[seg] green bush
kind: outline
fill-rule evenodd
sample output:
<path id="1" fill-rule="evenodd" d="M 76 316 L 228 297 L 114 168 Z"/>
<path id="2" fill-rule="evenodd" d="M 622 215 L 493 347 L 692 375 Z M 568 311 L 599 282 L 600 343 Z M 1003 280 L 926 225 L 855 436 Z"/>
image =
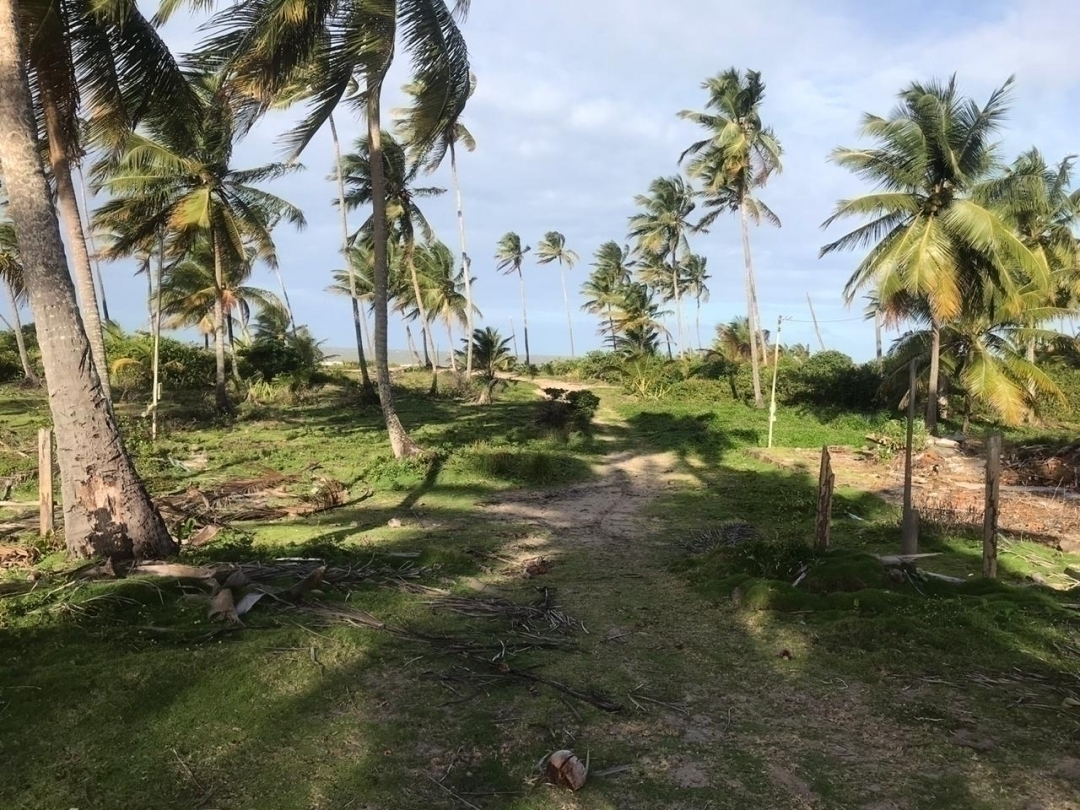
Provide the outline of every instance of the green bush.
<path id="1" fill-rule="evenodd" d="M 0 333 L 0 383 L 16 381 L 24 377 L 14 332 L 6 330 Z M 36 339 L 36 332 L 33 324 L 23 327 L 23 336 L 31 362 L 35 367 L 39 375 L 41 375 L 40 356 Z"/>
<path id="2" fill-rule="evenodd" d="M 1042 417 L 1053 420 L 1066 421 L 1074 421 L 1080 418 L 1080 370 L 1061 360 L 1043 364 L 1042 369 L 1058 387 L 1064 396 L 1064 401 L 1052 396 L 1042 395 L 1038 401 L 1037 410 Z"/>
<path id="3" fill-rule="evenodd" d="M 537 424 L 544 429 L 566 436 L 573 430 L 586 435 L 591 432 L 591 423 L 600 403 L 599 397 L 587 390 L 568 391 L 560 388 L 545 388 L 544 392 L 547 398 L 538 403 Z"/>
<path id="4" fill-rule="evenodd" d="M 148 394 L 152 387 L 153 355 L 153 341 L 150 335 L 142 332 L 129 334 L 111 326 L 105 333 L 106 353 L 110 359 L 111 378 L 121 397 Z M 163 390 L 179 392 L 204 392 L 213 384 L 215 370 L 215 357 L 202 348 L 162 336 L 159 347 L 159 381 Z"/>
<path id="5" fill-rule="evenodd" d="M 313 368 L 315 364 L 300 348 L 285 341 L 271 338 L 260 338 L 240 352 L 240 372 L 245 379 L 257 376 L 267 382 L 272 382 L 278 377 L 291 375 Z"/>

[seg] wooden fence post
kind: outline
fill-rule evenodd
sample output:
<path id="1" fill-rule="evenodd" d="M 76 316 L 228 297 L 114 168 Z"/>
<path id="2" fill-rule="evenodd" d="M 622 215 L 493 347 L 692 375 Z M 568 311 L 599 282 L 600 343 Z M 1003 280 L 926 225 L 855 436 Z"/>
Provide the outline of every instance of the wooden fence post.
<path id="1" fill-rule="evenodd" d="M 983 530 L 983 576 L 991 579 L 996 578 L 997 566 L 997 536 L 999 509 L 1000 466 L 1002 446 L 1002 436 L 994 432 L 988 439 L 987 446 L 985 504 Z"/>
<path id="2" fill-rule="evenodd" d="M 818 489 L 817 508 L 815 530 L 815 549 L 819 552 L 825 552 L 829 551 L 832 502 L 835 482 L 835 476 L 831 467 L 831 458 L 827 445 L 822 450 Z"/>
<path id="3" fill-rule="evenodd" d="M 38 439 L 38 451 L 39 509 L 40 533 L 43 537 L 52 533 L 54 529 L 53 472 L 52 437 L 52 429 L 44 428 L 39 430 Z"/>

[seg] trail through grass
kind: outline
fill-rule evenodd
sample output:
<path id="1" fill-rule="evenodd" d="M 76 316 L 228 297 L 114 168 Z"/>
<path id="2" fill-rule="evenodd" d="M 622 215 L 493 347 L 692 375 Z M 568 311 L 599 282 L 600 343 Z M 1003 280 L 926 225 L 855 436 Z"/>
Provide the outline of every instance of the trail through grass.
<path id="1" fill-rule="evenodd" d="M 482 657 L 368 628 L 310 626 L 298 612 L 255 608 L 239 631 L 213 635 L 204 604 L 183 596 L 175 584 L 135 580 L 45 590 L 0 602 L 0 807 L 187 808 L 571 808 L 1063 808 L 1075 806 L 1080 717 L 1067 700 L 1080 690 L 1080 627 L 1067 597 L 1041 589 L 973 583 L 956 592 L 890 580 L 861 553 L 896 548 L 894 510 L 857 490 L 837 494 L 834 555 L 810 559 L 800 547 L 814 521 L 810 476 L 773 467 L 749 455 L 767 425 L 764 414 L 742 406 L 632 402 L 605 388 L 595 435 L 554 441 L 535 429 L 535 389 L 520 382 L 490 409 L 403 395 L 402 416 L 421 444 L 441 451 L 437 464 L 392 462 L 378 428 L 378 414 L 326 403 L 262 413 L 226 429 L 175 426 L 166 442 L 139 448 L 139 463 L 157 492 L 272 468 L 295 473 L 316 460 L 322 473 L 374 492 L 368 500 L 301 521 L 242 526 L 194 555 L 193 561 L 316 556 L 337 564 L 368 560 L 423 569 L 423 583 L 461 598 L 531 601 L 546 587 L 579 628 L 570 633 L 459 614 L 439 605 L 439 595 L 380 584 L 324 594 L 396 626 L 487 646 Z M 871 420 L 782 411 L 777 443 L 807 447 L 858 442 Z M 543 754 L 565 746 L 589 757 L 594 771 L 629 765 L 571 795 L 544 785 L 534 770 Z M 969 539 L 931 539 L 946 568 L 961 575 L 978 570 L 977 549 Z M 737 544 L 701 553 L 701 540 L 733 533 Z M 551 562 L 549 572 L 527 580 L 521 571 L 536 556 Z M 609 712 L 554 685 L 622 707 Z M 797 590 L 791 572 L 809 562 L 811 573 Z M 173 463 L 205 456 L 205 469 L 191 471 Z M 1004 574 L 1018 582 L 1026 572 L 1005 559 Z M 525 644 L 524 631 L 558 647 Z"/>

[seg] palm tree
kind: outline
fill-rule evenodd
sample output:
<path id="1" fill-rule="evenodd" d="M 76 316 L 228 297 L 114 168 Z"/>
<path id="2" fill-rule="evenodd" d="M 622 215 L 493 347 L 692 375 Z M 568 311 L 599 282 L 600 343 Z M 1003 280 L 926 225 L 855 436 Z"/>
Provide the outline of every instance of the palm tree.
<path id="1" fill-rule="evenodd" d="M 466 326 L 471 319 L 468 313 L 469 302 L 465 293 L 466 287 L 462 270 L 457 268 L 451 250 L 442 242 L 436 241 L 418 248 L 416 259 L 418 272 L 422 280 L 422 291 L 426 299 L 425 306 L 429 320 L 429 330 L 433 326 L 435 319 L 440 318 L 446 327 L 451 367 L 457 373 L 457 359 L 453 348 L 454 344 L 453 329 L 455 325 Z"/>
<path id="2" fill-rule="evenodd" d="M 503 338 L 497 329 L 490 327 L 474 330 L 471 341 L 467 338 L 462 339 L 463 344 L 471 342 L 473 344 L 474 356 L 482 377 L 487 380 L 493 380 L 498 372 L 508 369 L 512 363 L 513 357 L 509 349 L 510 338 Z"/>
<path id="3" fill-rule="evenodd" d="M 301 211 L 283 199 L 258 188 L 254 184 L 278 178 L 302 168 L 297 164 L 274 163 L 243 170 L 230 167 L 234 144 L 245 123 L 217 77 L 198 76 L 193 81 L 198 104 L 195 120 L 180 128 L 168 122 L 150 122 L 144 131 L 125 136 L 119 158 L 114 162 L 103 162 L 94 168 L 99 185 L 113 197 L 98 210 L 96 221 L 106 227 L 121 225 L 126 241 L 116 245 L 119 250 L 158 234 L 165 234 L 168 253 L 181 256 L 203 240 L 212 253 L 216 293 L 214 304 L 215 348 L 217 367 L 215 391 L 218 408 L 225 411 L 231 408 L 226 386 L 226 355 L 225 278 L 227 264 L 248 261 L 246 242 L 253 244 L 258 258 L 274 269 L 278 261 L 271 230 L 282 218 L 301 229 L 307 224 Z"/>
<path id="4" fill-rule="evenodd" d="M 523 247 L 519 234 L 508 232 L 500 240 L 497 247 L 495 257 L 497 264 L 497 269 L 505 274 L 515 273 L 519 276 L 522 307 L 523 330 L 526 368 L 531 367 L 527 319 L 526 290 L 522 268 L 525 255 L 532 249 L 527 245 Z"/>
<path id="5" fill-rule="evenodd" d="M 10 222 L 5 219 L 0 219 L 0 281 L 4 286 L 8 296 L 8 301 L 12 319 L 11 323 L 4 322 L 13 332 L 25 379 L 30 384 L 39 386 L 40 382 L 30 360 L 25 342 L 19 309 L 25 298 L 25 291 L 23 281 L 23 269 L 19 260 L 18 249 L 14 228 Z M 1 215 L 5 206 L 0 209 Z"/>
<path id="6" fill-rule="evenodd" d="M 740 220 L 746 275 L 747 308 L 751 331 L 759 337 L 752 345 L 752 361 L 755 406 L 764 408 L 760 377 L 760 364 L 767 361 L 766 352 L 761 336 L 763 331 L 757 306 L 756 286 L 749 237 L 749 223 L 763 220 L 779 226 L 779 220 L 768 207 L 754 196 L 755 189 L 763 187 L 771 175 L 781 171 L 781 146 L 772 129 L 763 125 L 760 112 L 766 89 L 759 72 L 748 70 L 745 75 L 734 67 L 704 82 L 703 88 L 708 91 L 707 112 L 682 111 L 679 115 L 708 129 L 708 137 L 691 145 L 683 154 L 680 161 L 693 157 L 688 167 L 688 174 L 702 183 L 701 193 L 706 199 L 705 207 L 710 210 L 698 225 L 699 229 L 705 230 L 724 212 L 737 212 Z"/>
<path id="7" fill-rule="evenodd" d="M 614 323 L 619 336 L 616 344 L 619 351 L 630 356 L 642 356 L 655 354 L 661 338 L 667 336 L 667 330 L 664 326 L 664 317 L 669 313 L 662 310 L 655 300 L 652 289 L 646 284 L 639 282 L 631 282 L 622 289 L 622 294 L 614 309 Z"/>
<path id="8" fill-rule="evenodd" d="M 539 242 L 537 248 L 537 260 L 539 264 L 548 264 L 557 260 L 560 270 L 560 276 L 567 314 L 570 345 L 571 359 L 575 357 L 572 316 L 565 280 L 564 265 L 571 270 L 578 260 L 578 256 L 574 251 L 567 249 L 565 237 L 557 231 L 549 231 Z"/>
<path id="9" fill-rule="evenodd" d="M 425 93 L 423 87 L 412 83 L 404 88 L 407 94 L 422 102 L 396 112 L 397 124 L 403 141 L 414 149 L 413 159 L 423 163 L 428 173 L 434 172 L 449 153 L 452 184 L 454 189 L 461 254 L 461 271 L 464 282 L 465 312 L 467 334 L 473 334 L 473 314 L 475 309 L 472 296 L 471 260 L 468 254 L 462 196 L 457 167 L 456 145 L 460 143 L 469 152 L 474 151 L 476 146 L 475 138 L 457 116 L 439 121 L 429 121 L 419 117 L 430 112 L 430 106 L 422 103 Z M 466 348 L 466 374 L 471 376 L 473 365 L 473 343 L 469 341 Z M 470 73 L 469 98 L 474 94 L 476 86 L 476 75 Z M 456 366 L 451 342 L 450 349 L 451 363 Z M 434 141 L 429 143 L 431 131 L 438 133 Z M 429 151 L 423 154 L 426 147 Z"/>
<path id="10" fill-rule="evenodd" d="M 26 66 L 31 78 L 32 100 L 40 128 L 39 136 L 46 147 L 59 213 L 65 227 L 86 330 L 106 398 L 110 396 L 99 305 L 73 174 L 88 139 L 109 148 L 144 115 L 160 112 L 166 103 L 173 114 L 186 107 L 190 95 L 178 64 L 149 21 L 140 13 L 136 0 L 74 0 L 62 3 L 19 3 Z M 89 127 L 82 126 L 78 116 L 85 109 L 92 115 Z"/>
<path id="11" fill-rule="evenodd" d="M 382 133 L 382 176 L 385 188 L 383 196 L 386 203 L 387 226 L 393 244 L 400 246 L 403 266 L 408 271 L 413 293 L 413 303 L 417 307 L 426 338 L 425 353 L 430 348 L 430 364 L 432 372 L 431 393 L 437 392 L 438 374 L 433 338 L 427 328 L 428 317 L 415 260 L 418 230 L 426 241 L 434 240 L 434 232 L 419 206 L 419 200 L 443 194 L 446 189 L 416 186 L 415 181 L 422 167 L 409 159 L 404 146 L 388 133 Z M 360 137 L 356 143 L 356 152 L 344 156 L 343 161 L 346 207 L 353 208 L 373 202 L 373 175 L 372 152 L 368 137 Z M 375 238 L 374 212 L 361 226 L 360 231 Z"/>
<path id="12" fill-rule="evenodd" d="M 975 197 L 980 203 L 997 211 L 1031 251 L 1043 260 L 1052 275 L 1050 286 L 1046 289 L 1047 301 L 1073 306 L 1080 300 L 1080 243 L 1074 233 L 1080 218 L 1080 190 L 1071 189 L 1074 159 L 1071 155 L 1051 167 L 1037 149 L 1033 148 L 1019 155 L 1006 173 L 983 184 L 975 190 Z M 1033 339 L 1027 343 L 1027 361 L 1035 363 L 1036 343 Z M 1038 326 L 1038 322 L 1028 321 L 1033 326 Z"/>
<path id="13" fill-rule="evenodd" d="M 926 302 L 931 340 L 926 417 L 928 430 L 937 429 L 941 327 L 960 316 L 965 300 L 984 301 L 984 290 L 993 289 L 1005 297 L 1016 290 L 1015 274 L 1047 286 L 1050 277 L 1045 259 L 1033 253 L 998 213 L 974 199 L 972 194 L 997 166 L 993 138 L 1008 110 L 1011 79 L 993 93 L 982 108 L 960 94 L 954 77 L 947 82 L 913 83 L 900 93 L 900 105 L 886 118 L 866 114 L 861 132 L 875 142 L 873 149 L 836 149 L 831 160 L 877 186 L 873 193 L 840 202 L 825 226 L 844 218 L 864 218 L 870 221 L 821 249 L 822 256 L 840 250 L 870 248 L 844 288 L 849 304 L 867 285 L 875 285 L 879 300 L 885 302 L 902 293 Z"/>
<path id="14" fill-rule="evenodd" d="M 297 157 L 326 119 L 333 113 L 354 80 L 361 80 L 362 92 L 354 99 L 363 110 L 368 129 L 373 207 L 375 346 L 378 393 L 393 451 L 398 458 L 420 454 L 420 448 L 408 437 L 394 407 L 387 353 L 388 302 L 387 201 L 383 159 L 381 104 L 383 86 L 399 46 L 412 57 L 412 80 L 425 90 L 414 105 L 424 108 L 418 120 L 441 123 L 416 142 L 433 142 L 447 120 L 457 120 L 469 96 L 470 74 L 467 47 L 446 0 L 383 0 L 376 5 L 362 0 L 314 0 L 294 5 L 285 15 L 275 0 L 251 0 L 223 12 L 217 21 L 220 34 L 208 44 L 232 79 L 269 97 L 306 72 L 311 84 L 312 110 L 287 139 L 293 156 Z M 468 0 L 457 0 L 453 9 L 463 16 L 468 8 Z M 170 0 L 166 12 L 182 4 L 179 0 Z"/>
<path id="15" fill-rule="evenodd" d="M 710 277 L 707 272 L 707 258 L 697 254 L 690 254 L 683 257 L 681 261 L 683 274 L 686 282 L 686 290 L 695 299 L 695 328 L 699 351 L 703 349 L 700 327 L 700 309 L 702 301 L 709 302 L 710 292 L 706 282 Z"/>
<path id="16" fill-rule="evenodd" d="M 0 121 L 4 121 L 4 137 L 0 138 L 0 161 L 23 266 L 23 280 L 35 322 L 47 382 L 60 470 L 65 542 L 70 553 L 85 556 L 93 554 L 150 557 L 172 553 L 177 548 L 124 449 L 115 417 L 104 394 L 96 364 L 86 361 L 92 357 L 89 340 L 81 325 L 73 284 L 67 268 L 63 244 L 44 169 L 31 110 L 30 84 L 24 62 L 15 0 L 0 0 Z"/>
<path id="17" fill-rule="evenodd" d="M 687 219 L 695 207 L 692 190 L 680 176 L 654 179 L 649 187 L 649 194 L 635 196 L 635 205 L 644 210 L 630 219 L 629 235 L 636 239 L 639 251 L 659 257 L 661 265 L 669 260 L 670 284 L 663 285 L 670 289 L 675 305 L 679 351 L 685 353 L 686 345 L 683 325 L 681 301 L 679 251 L 689 251 L 686 235 L 691 227 Z"/>
<path id="18" fill-rule="evenodd" d="M 1042 395 L 1064 400 L 1061 390 L 1036 364 L 1025 357 L 1025 345 L 1034 338 L 1053 339 L 1058 335 L 1028 326 L 1032 319 L 1047 320 L 1064 311 L 1046 304 L 1044 287 L 1037 283 L 1031 283 L 1011 294 L 1008 300 L 987 301 L 965 300 L 959 315 L 941 326 L 937 342 L 940 354 L 939 367 L 948 379 L 954 379 L 964 392 L 964 414 L 963 431 L 967 432 L 974 402 L 986 406 L 1007 424 L 1018 424 L 1035 410 Z M 914 359 L 921 374 L 929 372 L 935 341 L 930 327 L 932 314 L 928 299 L 901 294 L 885 306 L 894 313 L 900 311 L 920 328 L 900 337 L 889 356 L 897 370 L 892 377 L 906 382 L 908 364 Z"/>
<path id="19" fill-rule="evenodd" d="M 600 329 L 601 336 L 606 332 L 612 343 L 612 352 L 617 351 L 617 332 L 614 321 L 613 308 L 620 300 L 625 286 L 630 283 L 632 263 L 629 248 L 620 247 L 616 242 L 610 241 L 600 245 L 595 254 L 594 269 L 582 287 L 581 292 L 586 299 L 581 309 L 595 315 L 604 314 L 607 319 L 607 326 Z"/>

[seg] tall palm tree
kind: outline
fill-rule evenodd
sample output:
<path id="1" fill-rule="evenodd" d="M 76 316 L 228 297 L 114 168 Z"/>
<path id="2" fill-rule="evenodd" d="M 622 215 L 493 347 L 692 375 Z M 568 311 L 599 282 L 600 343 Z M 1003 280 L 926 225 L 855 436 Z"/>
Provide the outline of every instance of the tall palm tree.
<path id="1" fill-rule="evenodd" d="M 104 394 L 96 364 L 86 361 L 92 356 L 89 341 L 81 325 L 73 284 L 67 268 L 62 239 L 42 161 L 32 115 L 30 84 L 23 59 L 15 0 L 0 0 L 0 121 L 4 122 L 4 137 L 0 138 L 0 161 L 9 202 L 8 211 L 18 237 L 24 283 L 35 322 L 47 382 L 60 470 L 65 542 L 71 554 L 153 557 L 173 552 L 177 548 L 124 449 L 115 417 Z"/>
<path id="2" fill-rule="evenodd" d="M 870 248 L 844 288 L 849 303 L 868 285 L 876 286 L 879 301 L 886 302 L 901 293 L 925 301 L 929 320 L 930 346 L 926 420 L 929 431 L 937 430 L 941 339 L 941 327 L 960 316 L 965 300 L 980 301 L 988 288 L 1005 298 L 1017 289 L 1017 274 L 1044 287 L 1050 282 L 1046 259 L 1035 254 L 992 207 L 981 205 L 972 193 L 997 167 L 994 138 L 1008 110 L 1011 79 L 993 93 L 982 107 L 961 95 L 954 77 L 947 82 L 913 83 L 900 93 L 898 106 L 886 117 L 864 115 L 862 134 L 875 142 L 872 149 L 841 148 L 834 151 L 832 161 L 875 185 L 873 193 L 840 202 L 825 226 L 849 217 L 870 220 L 821 250 L 822 256 L 840 250 Z"/>
<path id="3" fill-rule="evenodd" d="M 433 339 L 427 327 L 428 317 L 415 260 L 417 244 L 417 230 L 427 242 L 434 239 L 434 233 L 419 204 L 420 200 L 440 195 L 446 191 L 442 188 L 417 186 L 415 182 L 422 167 L 409 159 L 404 146 L 388 133 L 382 133 L 382 177 L 385 188 L 383 194 L 386 205 L 387 226 L 390 240 L 401 248 L 401 260 L 411 282 L 414 304 L 417 308 L 426 338 L 425 351 L 430 350 L 430 363 L 432 374 L 432 394 L 437 390 L 438 373 Z M 348 209 L 368 205 L 373 201 L 374 188 L 373 154 L 369 137 L 360 137 L 355 144 L 356 152 L 344 156 L 342 163 L 346 190 L 345 201 Z M 374 212 L 361 226 L 360 231 L 377 239 Z"/>
<path id="4" fill-rule="evenodd" d="M 529 343 L 527 317 L 526 288 L 522 269 L 525 256 L 531 249 L 528 245 L 523 247 L 519 234 L 512 232 L 507 232 L 501 239 L 497 245 L 495 257 L 497 264 L 497 269 L 505 274 L 515 273 L 519 276 L 522 307 L 523 330 L 526 368 L 531 368 L 531 361 Z"/>
<path id="5" fill-rule="evenodd" d="M 693 297 L 695 302 L 695 330 L 699 351 L 703 350 L 700 327 L 700 310 L 702 301 L 709 302 L 710 292 L 706 283 L 710 277 L 707 271 L 707 258 L 698 254 L 687 254 L 681 260 L 682 270 L 685 280 L 686 292 Z"/>
<path id="6" fill-rule="evenodd" d="M 687 233 L 691 228 L 688 218 L 696 206 L 692 190 L 680 176 L 653 179 L 648 194 L 635 196 L 635 204 L 643 211 L 630 219 L 629 235 L 637 240 L 638 250 L 661 257 L 663 262 L 670 262 L 670 288 L 675 305 L 679 351 L 685 353 L 686 343 L 682 317 L 679 251 L 688 252 Z"/>
<path id="7" fill-rule="evenodd" d="M 539 264 L 548 264 L 552 262 L 557 262 L 560 269 L 560 276 L 567 314 L 570 345 L 571 359 L 575 357 L 572 315 L 565 279 L 564 266 L 571 270 L 578 260 L 578 255 L 573 251 L 566 248 L 565 236 L 557 231 L 548 231 L 538 244 L 537 249 L 537 260 Z"/>
<path id="8" fill-rule="evenodd" d="M 475 138 L 458 116 L 444 118 L 440 121 L 423 120 L 422 116 L 430 113 L 430 106 L 422 103 L 425 94 L 423 86 L 412 83 L 403 88 L 409 96 L 422 102 L 395 112 L 399 132 L 403 141 L 413 149 L 413 159 L 423 163 L 428 173 L 435 172 L 448 154 L 450 159 L 451 179 L 454 190 L 461 254 L 462 277 L 464 281 L 465 311 L 467 334 L 473 334 L 473 314 L 475 309 L 472 296 L 471 259 L 468 253 L 462 196 L 457 166 L 456 145 L 460 144 L 469 152 L 474 151 L 476 146 Z M 473 343 L 466 340 L 466 374 L 471 376 L 473 367 Z M 476 87 L 476 75 L 471 73 L 468 95 L 471 99 Z M 451 363 L 456 366 L 452 344 L 450 348 Z M 429 133 L 435 131 L 439 134 L 431 143 Z"/>
<path id="9" fill-rule="evenodd" d="M 754 196 L 754 191 L 764 186 L 772 174 L 780 173 L 782 148 L 772 129 L 763 125 L 761 107 L 765 94 L 765 86 L 758 71 L 749 70 L 744 74 L 734 67 L 704 82 L 703 87 L 709 94 L 705 112 L 681 111 L 680 116 L 708 129 L 708 137 L 691 145 L 683 154 L 680 162 L 689 157 L 688 174 L 702 183 L 701 193 L 706 199 L 705 208 L 710 209 L 698 227 L 706 230 L 722 212 L 737 212 L 740 220 L 746 275 L 747 308 L 751 331 L 759 336 L 752 346 L 752 361 L 755 406 L 764 408 L 759 366 L 767 360 L 757 302 L 756 288 L 749 234 L 750 220 L 759 223 L 763 220 L 779 226 L 779 220 L 768 207 Z"/>
<path id="10" fill-rule="evenodd" d="M 630 257 L 629 248 L 620 247 L 616 242 L 610 241 L 600 245 L 595 254 L 594 269 L 581 288 L 581 293 L 586 299 L 581 309 L 592 314 L 606 316 L 608 326 L 600 328 L 601 336 L 605 331 L 612 344 L 612 352 L 617 351 L 617 331 L 615 325 L 613 310 L 623 294 L 623 288 L 630 283 L 633 262 Z"/>
<path id="11" fill-rule="evenodd" d="M 57 206 L 66 231 L 84 324 L 106 398 L 110 396 L 98 298 L 73 175 L 88 140 L 110 147 L 143 116 L 159 111 L 166 103 L 174 114 L 185 107 L 190 96 L 180 68 L 152 25 L 140 12 L 136 0 L 67 0 L 63 3 L 25 1 L 19 4 L 26 64 L 30 75 L 34 109 L 39 122 L 39 136 L 45 144 Z M 85 111 L 91 118 L 90 127 L 82 127 L 78 114 Z"/>
<path id="12" fill-rule="evenodd" d="M 13 332 L 25 380 L 36 386 L 40 382 L 30 360 L 26 344 L 19 312 L 19 308 L 26 296 L 23 281 L 23 269 L 19 258 L 17 239 L 11 222 L 5 219 L 0 219 L 0 281 L 4 286 L 7 294 L 12 320 L 8 325 Z M 7 205 L 2 204 L 0 208 L 0 216 Z"/>
<path id="13" fill-rule="evenodd" d="M 395 458 L 421 453 L 402 426 L 393 402 L 387 351 L 388 302 L 387 203 L 383 161 L 381 100 L 385 80 L 399 47 L 411 57 L 412 80 L 425 90 L 416 103 L 424 108 L 420 120 L 440 123 L 419 142 L 436 140 L 444 122 L 458 118 L 469 97 L 470 71 L 466 45 L 447 0 L 314 0 L 284 8 L 275 0 L 250 0 L 223 12 L 217 19 L 218 35 L 208 44 L 227 74 L 242 85 L 270 97 L 306 71 L 310 76 L 312 104 L 308 115 L 286 140 L 293 156 L 297 156 L 345 96 L 353 80 L 359 81 L 362 91 L 353 99 L 366 118 L 370 154 L 373 215 L 375 340 L 376 367 L 379 398 Z M 461 17 L 467 12 L 468 0 L 457 0 L 453 8 Z M 168 0 L 166 14 L 183 4 L 183 0 Z"/>
<path id="14" fill-rule="evenodd" d="M 247 261 L 246 243 L 253 244 L 257 257 L 272 268 L 278 264 L 271 230 L 282 218 L 300 229 L 306 224 L 302 211 L 283 199 L 255 186 L 303 168 L 297 164 L 274 163 L 250 169 L 235 169 L 230 165 L 236 140 L 245 126 L 219 77 L 197 76 L 193 81 L 198 104 L 183 128 L 167 122 L 149 122 L 145 130 L 125 136 L 118 159 L 94 167 L 99 187 L 108 191 L 112 198 L 97 211 L 96 221 L 107 227 L 121 225 L 127 241 L 134 245 L 156 234 L 165 234 L 169 254 L 182 255 L 204 240 L 212 252 L 216 291 L 214 309 L 216 372 L 215 392 L 218 408 L 224 411 L 231 408 L 226 385 L 226 355 L 225 278 L 227 264 Z"/>

